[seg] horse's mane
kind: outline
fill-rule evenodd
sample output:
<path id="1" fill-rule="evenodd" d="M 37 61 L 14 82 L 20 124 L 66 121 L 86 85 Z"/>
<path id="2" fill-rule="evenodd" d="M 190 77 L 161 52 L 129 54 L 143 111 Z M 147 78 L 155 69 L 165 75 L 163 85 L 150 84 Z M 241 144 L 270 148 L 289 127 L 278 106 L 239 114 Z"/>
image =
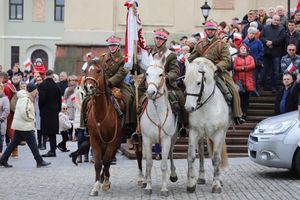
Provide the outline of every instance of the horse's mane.
<path id="1" fill-rule="evenodd" d="M 190 84 L 194 82 L 199 79 L 199 71 L 205 71 L 210 77 L 214 77 L 214 73 L 217 69 L 217 67 L 209 60 L 203 57 L 201 57 L 196 59 L 191 63 L 187 65 L 185 77 L 186 84 Z"/>

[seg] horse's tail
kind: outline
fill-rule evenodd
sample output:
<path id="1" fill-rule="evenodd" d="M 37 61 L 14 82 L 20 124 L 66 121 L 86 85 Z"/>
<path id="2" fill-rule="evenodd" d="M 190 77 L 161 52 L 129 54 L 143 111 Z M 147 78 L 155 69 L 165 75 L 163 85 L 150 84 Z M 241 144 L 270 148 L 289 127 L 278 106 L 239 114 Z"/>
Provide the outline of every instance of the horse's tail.
<path id="1" fill-rule="evenodd" d="M 228 160 L 227 147 L 225 141 L 224 142 L 222 145 L 221 154 L 220 167 L 222 168 L 226 168 L 228 165 Z M 210 158 L 211 156 L 212 158 L 213 150 L 213 141 L 209 138 L 207 138 L 207 146 Z"/>

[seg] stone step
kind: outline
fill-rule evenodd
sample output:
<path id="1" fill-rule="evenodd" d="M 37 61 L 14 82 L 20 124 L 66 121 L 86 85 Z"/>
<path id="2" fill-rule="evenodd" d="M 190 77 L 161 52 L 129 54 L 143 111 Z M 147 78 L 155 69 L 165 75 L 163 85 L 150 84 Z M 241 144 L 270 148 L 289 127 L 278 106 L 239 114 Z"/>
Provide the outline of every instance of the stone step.
<path id="1" fill-rule="evenodd" d="M 250 102 L 249 105 L 249 109 L 270 109 L 274 110 L 274 104 L 276 103 L 271 102 L 273 103 L 268 103 L 254 102 Z"/>
<path id="2" fill-rule="evenodd" d="M 274 109 L 254 109 L 250 108 L 249 110 L 248 108 L 248 116 L 260 116 L 264 115 L 266 116 L 270 116 L 274 115 Z"/>
<path id="3" fill-rule="evenodd" d="M 241 145 L 243 144 L 237 145 L 227 144 L 227 152 L 232 153 L 246 153 L 248 152 L 248 148 L 247 145 Z"/>
<path id="4" fill-rule="evenodd" d="M 263 115 L 261 116 L 247 116 L 246 121 L 249 122 L 256 122 L 256 123 L 261 121 L 271 116 Z"/>
<path id="5" fill-rule="evenodd" d="M 253 102 L 266 103 L 271 103 L 275 102 L 275 98 L 277 97 L 273 96 L 260 96 L 258 97 L 251 97 L 249 98 L 249 102 Z"/>

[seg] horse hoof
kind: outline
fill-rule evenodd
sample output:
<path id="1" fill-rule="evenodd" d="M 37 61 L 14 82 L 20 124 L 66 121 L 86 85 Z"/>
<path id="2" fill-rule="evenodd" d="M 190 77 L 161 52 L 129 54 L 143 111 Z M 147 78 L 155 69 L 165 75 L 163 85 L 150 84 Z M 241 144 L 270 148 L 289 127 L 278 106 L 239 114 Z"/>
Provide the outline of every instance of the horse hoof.
<path id="1" fill-rule="evenodd" d="M 146 188 L 147 185 L 148 184 L 143 182 L 141 187 L 144 188 Z"/>
<path id="2" fill-rule="evenodd" d="M 92 196 L 98 196 L 98 191 L 91 191 L 89 195 Z"/>
<path id="3" fill-rule="evenodd" d="M 220 187 L 214 186 L 212 189 L 212 193 L 221 193 L 222 192 L 222 188 Z"/>
<path id="4" fill-rule="evenodd" d="M 137 184 L 139 187 L 143 187 L 143 181 L 138 181 Z"/>
<path id="5" fill-rule="evenodd" d="M 169 191 L 162 191 L 161 190 L 160 195 L 164 197 L 168 197 L 169 195 Z"/>
<path id="6" fill-rule="evenodd" d="M 104 181 L 104 177 L 100 177 L 100 182 L 102 185 Z"/>
<path id="7" fill-rule="evenodd" d="M 179 179 L 178 178 L 177 176 L 174 177 L 170 176 L 170 181 L 174 183 L 175 182 Z"/>
<path id="8" fill-rule="evenodd" d="M 144 189 L 144 194 L 147 195 L 151 195 L 152 193 L 152 189 Z"/>
<path id="9" fill-rule="evenodd" d="M 196 188 L 196 185 L 195 185 L 191 187 L 187 187 L 187 192 L 190 193 L 194 193 Z"/>
<path id="10" fill-rule="evenodd" d="M 110 183 L 108 184 L 103 184 L 102 187 L 103 192 L 104 191 L 108 191 L 110 188 Z"/>
<path id="11" fill-rule="evenodd" d="M 204 179 L 198 178 L 197 180 L 197 184 L 205 184 L 206 182 L 206 180 Z"/>
<path id="12" fill-rule="evenodd" d="M 220 183 L 223 188 L 223 182 L 224 181 L 220 180 Z"/>

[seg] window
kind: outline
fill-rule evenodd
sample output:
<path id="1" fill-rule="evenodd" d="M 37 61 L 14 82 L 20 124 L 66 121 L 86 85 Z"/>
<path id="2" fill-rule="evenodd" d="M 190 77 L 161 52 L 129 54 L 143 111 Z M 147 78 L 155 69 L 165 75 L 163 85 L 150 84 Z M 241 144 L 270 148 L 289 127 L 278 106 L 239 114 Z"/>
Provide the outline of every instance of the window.
<path id="1" fill-rule="evenodd" d="M 64 0 L 55 0 L 55 11 L 54 20 L 57 21 L 64 21 Z"/>
<path id="2" fill-rule="evenodd" d="M 12 68 L 15 63 L 19 63 L 19 46 L 12 46 L 11 49 L 11 66 Z"/>
<path id="3" fill-rule="evenodd" d="M 23 20 L 23 0 L 10 0 L 9 3 L 9 19 L 14 20 Z"/>

